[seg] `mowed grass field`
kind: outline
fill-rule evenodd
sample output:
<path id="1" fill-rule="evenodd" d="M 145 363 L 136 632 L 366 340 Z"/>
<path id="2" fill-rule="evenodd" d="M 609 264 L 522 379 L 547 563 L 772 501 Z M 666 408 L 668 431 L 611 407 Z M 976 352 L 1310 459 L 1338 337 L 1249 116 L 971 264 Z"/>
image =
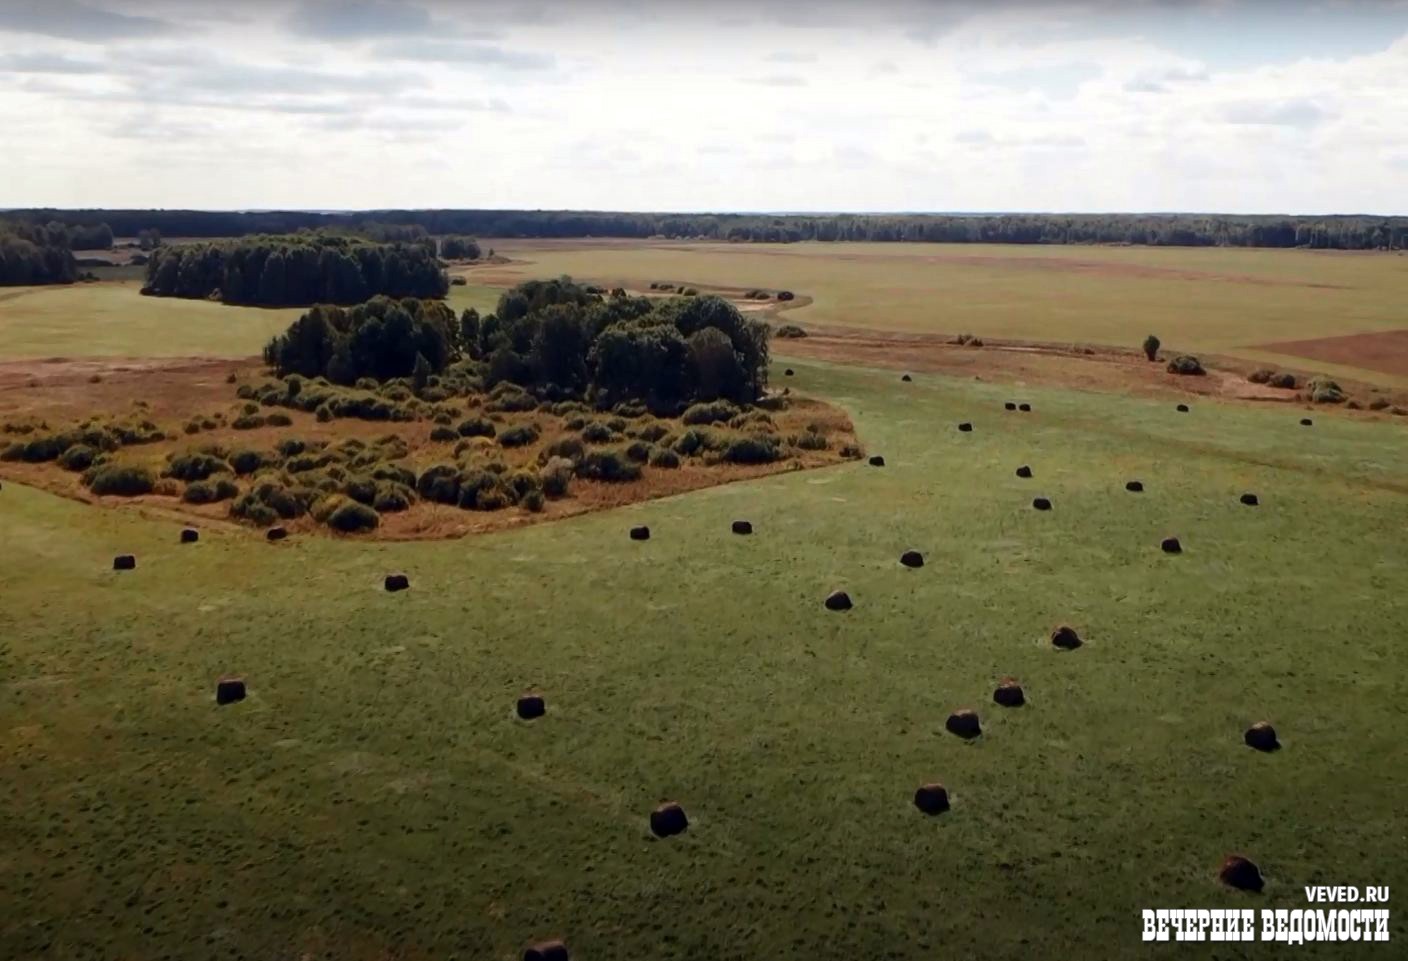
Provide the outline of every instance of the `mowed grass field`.
<path id="1" fill-rule="evenodd" d="M 558 242 L 495 240 L 498 253 L 527 262 L 517 268 L 523 277 L 564 275 L 644 289 L 652 281 L 789 289 L 813 298 L 813 304 L 786 313 L 788 321 L 900 331 L 928 331 L 1047 342 L 1082 342 L 1136 348 L 1148 333 L 1157 333 L 1168 349 L 1203 350 L 1408 386 L 1408 378 L 1288 357 L 1257 347 L 1273 342 L 1408 328 L 1408 257 L 1401 254 L 1198 248 L 1076 247 L 854 243 L 805 243 L 788 245 L 651 242 Z"/>
<path id="2" fill-rule="evenodd" d="M 100 357 L 247 356 L 259 354 L 270 338 L 282 332 L 305 310 L 301 308 L 271 309 L 225 305 L 206 301 L 141 296 L 139 279 L 64 286 L 0 288 L 0 359 L 63 357 Z M 483 313 L 493 310 L 500 291 L 480 286 L 452 287 L 447 301 L 457 313 L 471 306 Z"/>
<path id="3" fill-rule="evenodd" d="M 8 958 L 516 958 L 526 942 L 559 934 L 582 959 L 1143 958 L 1141 907 L 1306 907 L 1304 884 L 1408 885 L 1403 813 L 1408 690 L 1408 548 L 1402 536 L 1408 451 L 1388 426 L 1329 417 L 1298 427 L 1298 412 L 1206 403 L 1178 415 L 1170 402 L 1064 392 L 794 363 L 788 385 L 841 402 L 884 469 L 855 464 L 749 482 L 502 534 L 435 543 L 377 544 L 317 537 L 270 545 L 246 531 L 205 530 L 199 545 L 177 546 L 178 524 L 4 485 L 0 653 L 0 956 Z M 1215 869 L 1231 851 L 1254 858 L 1268 879 L 1262 896 L 1223 889 Z M 652 840 L 646 816 L 667 797 L 684 805 L 692 824 L 680 838 Z M 953 810 L 929 819 L 911 805 L 917 784 L 947 784 Z M 1183 946 L 1178 957 L 1275 957 L 1274 945 Z M 1243 729 L 1261 718 L 1276 724 L 1284 749 L 1263 755 L 1242 745 Z M 986 733 L 967 743 L 943 731 L 948 712 L 976 707 Z M 546 694 L 548 716 L 529 724 L 513 717 L 514 697 L 529 687 Z M 248 679 L 248 700 L 217 709 L 214 681 L 228 671 Z M 1002 710 L 990 695 L 1005 674 L 1024 683 L 1028 706 Z M 1045 639 L 1058 623 L 1076 625 L 1087 645 L 1059 654 Z M 821 601 L 835 587 L 851 593 L 854 611 L 827 613 Z M 382 576 L 407 572 L 411 590 L 387 595 Z M 1304 957 L 1345 957 L 1344 946 L 1307 944 Z M 109 570 L 117 552 L 136 553 L 135 572 Z M 909 547 L 925 553 L 922 570 L 897 563 Z M 1031 401 L 1032 414 L 1004 413 L 1006 399 Z M 1182 538 L 1182 556 L 1159 552 L 1166 535 Z M 1408 937 L 1403 911 L 1393 911 L 1392 939 Z M 751 538 L 728 532 L 738 517 L 754 522 Z M 644 523 L 652 540 L 631 542 L 628 527 Z"/>

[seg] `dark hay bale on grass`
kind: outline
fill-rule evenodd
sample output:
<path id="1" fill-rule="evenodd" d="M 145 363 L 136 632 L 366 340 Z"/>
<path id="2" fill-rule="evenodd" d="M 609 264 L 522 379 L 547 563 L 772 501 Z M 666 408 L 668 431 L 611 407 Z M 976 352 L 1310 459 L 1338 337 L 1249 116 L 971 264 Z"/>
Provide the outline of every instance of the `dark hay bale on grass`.
<path id="1" fill-rule="evenodd" d="M 283 540 L 287 537 L 287 530 L 281 526 L 276 526 L 269 529 L 266 533 L 266 540 L 270 542 L 275 542 Z"/>
<path id="2" fill-rule="evenodd" d="M 397 592 L 405 590 L 409 588 L 409 581 L 407 575 L 400 573 L 393 573 L 385 576 L 384 583 L 384 587 L 387 592 Z"/>
<path id="3" fill-rule="evenodd" d="M 963 422 L 958 425 L 958 430 L 961 432 L 971 432 L 974 426 L 969 422 Z"/>
<path id="4" fill-rule="evenodd" d="M 683 833 L 688 827 L 688 820 L 685 813 L 680 805 L 674 802 L 664 802 L 655 808 L 650 815 L 650 829 L 655 836 L 661 838 L 669 837 Z"/>
<path id="5" fill-rule="evenodd" d="M 1079 648 L 1083 642 L 1074 628 L 1064 625 L 1060 625 L 1052 632 L 1051 642 L 1054 647 L 1064 650 L 1073 650 Z"/>
<path id="6" fill-rule="evenodd" d="M 900 556 L 900 563 L 909 568 L 920 568 L 924 566 L 924 559 L 922 554 L 916 550 L 907 550 Z"/>
<path id="7" fill-rule="evenodd" d="M 910 374 L 906 373 L 906 374 L 902 375 L 901 380 L 904 382 L 912 382 L 912 378 Z"/>
<path id="8" fill-rule="evenodd" d="M 113 560 L 113 570 L 119 571 L 126 570 L 134 570 L 136 567 L 136 560 L 134 555 L 125 554 L 115 556 Z"/>
<path id="9" fill-rule="evenodd" d="M 1135 480 L 1126 482 L 1125 489 L 1130 492 L 1143 492 L 1144 488 L 1142 482 Z"/>
<path id="10" fill-rule="evenodd" d="M 1005 707 L 1018 707 L 1024 705 L 1025 701 L 1023 688 L 1014 678 L 1004 678 L 996 689 L 993 696 L 994 702 Z"/>
<path id="11" fill-rule="evenodd" d="M 784 370 L 784 375 L 789 377 L 794 376 L 794 369 L 788 368 Z"/>
<path id="12" fill-rule="evenodd" d="M 843 591 L 833 591 L 825 600 L 824 605 L 827 610 L 836 611 L 846 611 L 852 609 L 852 602 L 848 594 Z"/>
<path id="13" fill-rule="evenodd" d="M 1190 411 L 1189 405 L 1179 403 L 1176 407 L 1176 411 L 1186 413 Z"/>
<path id="14" fill-rule="evenodd" d="M 874 455 L 869 458 L 868 462 L 870 466 L 877 467 L 881 467 L 885 466 L 885 461 L 882 455 Z"/>
<path id="15" fill-rule="evenodd" d="M 185 528 L 180 533 L 180 538 L 179 542 L 182 544 L 196 543 L 199 539 L 199 534 L 197 530 L 193 528 Z"/>
<path id="16" fill-rule="evenodd" d="M 1023 402 L 1018 404 L 1018 410 L 1021 412 L 1031 412 L 1032 409 L 1030 403 Z"/>
<path id="17" fill-rule="evenodd" d="M 1264 881 L 1257 865 L 1248 859 L 1238 855 L 1229 855 L 1223 862 L 1218 872 L 1219 878 L 1224 884 L 1237 889 L 1246 891 L 1261 892 L 1264 886 Z"/>
<path id="18" fill-rule="evenodd" d="M 1031 466 L 1023 465 L 1017 468 L 1015 473 L 1017 477 L 1026 479 L 1033 477 Z"/>
<path id="19" fill-rule="evenodd" d="M 216 695 L 217 705 L 226 705 L 243 700 L 246 696 L 246 686 L 243 678 L 232 676 L 221 677 L 217 682 Z"/>
<path id="20" fill-rule="evenodd" d="M 732 533 L 739 535 L 749 535 L 753 533 L 752 525 L 749 521 L 741 520 L 734 520 L 731 526 Z"/>
<path id="21" fill-rule="evenodd" d="M 1299 425 L 1308 427 L 1312 426 L 1313 422 L 1311 418 L 1302 418 Z"/>
<path id="22" fill-rule="evenodd" d="M 532 945 L 525 949 L 522 961 L 569 961 L 570 955 L 567 948 L 561 940 L 553 940 Z"/>
<path id="23" fill-rule="evenodd" d="M 981 734 L 981 730 L 978 715 L 970 709 L 961 709 L 950 714 L 946 721 L 945 728 L 952 734 L 967 739 L 975 738 Z"/>
<path id="24" fill-rule="evenodd" d="M 1004 407 L 1006 411 L 1017 411 L 1017 403 L 1008 401 L 1010 402 L 1005 402 Z"/>
<path id="25" fill-rule="evenodd" d="M 1161 540 L 1161 548 L 1164 553 L 1171 554 L 1178 554 L 1182 552 L 1181 544 L 1178 538 L 1174 537 L 1170 537 Z"/>
<path id="26" fill-rule="evenodd" d="M 914 805 L 922 812 L 927 815 L 935 815 L 948 811 L 950 807 L 948 793 L 943 785 L 936 783 L 930 783 L 920 786 L 916 791 L 914 797 Z"/>
<path id="27" fill-rule="evenodd" d="M 1257 495 L 1248 491 L 1240 496 L 1240 503 L 1247 506 L 1259 506 L 1259 499 Z"/>
<path id="28" fill-rule="evenodd" d="M 1281 746 L 1274 728 L 1269 722 L 1261 721 L 1254 724 L 1245 731 L 1244 740 L 1247 745 L 1259 751 L 1268 752 L 1279 750 Z"/>
<path id="29" fill-rule="evenodd" d="M 650 531 L 648 526 L 637 526 L 631 528 L 629 533 L 630 539 L 637 541 L 644 541 L 650 539 Z"/>
<path id="30" fill-rule="evenodd" d="M 1038 497 L 1033 500 L 1032 504 L 1033 508 L 1039 511 L 1048 511 L 1052 509 L 1052 504 L 1049 499 L 1042 497 Z"/>
<path id="31" fill-rule="evenodd" d="M 516 708 L 519 719 L 530 720 L 544 716 L 546 710 L 544 696 L 537 694 L 524 694 L 518 698 Z"/>

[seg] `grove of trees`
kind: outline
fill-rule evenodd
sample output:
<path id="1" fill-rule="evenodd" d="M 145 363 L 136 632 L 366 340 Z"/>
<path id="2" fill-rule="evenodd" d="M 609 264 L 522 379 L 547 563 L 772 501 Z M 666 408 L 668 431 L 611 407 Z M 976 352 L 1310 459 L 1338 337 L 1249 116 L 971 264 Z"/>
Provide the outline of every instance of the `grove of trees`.
<path id="1" fill-rule="evenodd" d="M 713 296 L 659 300 L 616 293 L 606 298 L 564 278 L 529 282 L 503 294 L 494 313 L 481 317 L 471 308 L 457 322 L 444 304 L 380 298 L 348 310 L 320 305 L 307 312 L 265 348 L 265 360 L 280 373 L 324 377 L 337 384 L 354 384 L 358 378 L 415 377 L 418 381 L 456 365 L 486 390 L 507 381 L 552 400 L 589 399 L 603 406 L 636 399 L 657 410 L 673 410 L 693 401 L 723 399 L 744 403 L 756 400 L 766 388 L 770 331 L 765 323 L 744 317 L 731 303 Z"/>
<path id="2" fill-rule="evenodd" d="M 73 283 L 77 278 L 77 265 L 71 251 L 65 246 L 37 243 L 13 233 L 0 232 L 0 286 Z"/>
<path id="3" fill-rule="evenodd" d="M 480 258 L 481 252 L 480 246 L 474 238 L 459 236 L 448 236 L 441 239 L 440 254 L 443 258 L 451 260 L 463 259 L 470 260 L 476 260 Z"/>
<path id="4" fill-rule="evenodd" d="M 267 306 L 308 305 L 318 303 L 351 305 L 382 294 L 395 298 L 441 298 L 448 291 L 448 280 L 432 250 L 419 243 L 376 244 L 345 236 L 312 233 L 289 236 L 256 236 L 233 241 L 162 246 L 153 250 L 147 265 L 147 282 L 142 293 L 158 296 L 217 299 L 227 303 Z"/>
<path id="5" fill-rule="evenodd" d="M 399 210 L 341 213 L 294 211 L 234 212 L 159 210 L 42 210 L 14 211 L 7 216 L 33 223 L 57 222 L 74 225 L 105 221 L 119 236 L 134 236 L 144 229 L 155 229 L 166 235 L 204 238 L 331 229 L 384 241 L 435 243 L 431 235 L 537 238 L 621 237 L 786 242 L 807 240 L 842 241 L 1050 244 L 1127 244 L 1169 246 L 1299 247 L 1351 249 L 1408 249 L 1408 217 L 1173 214 L 678 214 L 575 211 L 456 210 Z"/>

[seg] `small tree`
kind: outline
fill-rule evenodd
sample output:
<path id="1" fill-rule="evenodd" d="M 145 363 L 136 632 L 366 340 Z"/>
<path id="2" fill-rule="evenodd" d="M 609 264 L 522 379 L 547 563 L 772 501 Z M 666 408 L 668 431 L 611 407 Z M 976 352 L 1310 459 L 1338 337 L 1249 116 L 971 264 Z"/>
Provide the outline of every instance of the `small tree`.
<path id="1" fill-rule="evenodd" d="M 418 393 L 423 392 L 433 372 L 431 365 L 422 353 L 417 352 L 415 359 L 412 376 L 413 382 L 413 389 Z"/>
<path id="2" fill-rule="evenodd" d="M 1160 340 L 1154 335 L 1150 334 L 1145 339 L 1142 346 L 1148 360 L 1152 362 L 1157 360 L 1157 355 L 1161 345 Z"/>

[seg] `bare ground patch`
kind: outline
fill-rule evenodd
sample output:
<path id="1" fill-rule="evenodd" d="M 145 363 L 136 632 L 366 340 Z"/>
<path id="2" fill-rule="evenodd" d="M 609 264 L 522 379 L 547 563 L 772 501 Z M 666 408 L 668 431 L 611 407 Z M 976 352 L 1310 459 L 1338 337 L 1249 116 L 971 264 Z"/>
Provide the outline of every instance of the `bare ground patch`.
<path id="1" fill-rule="evenodd" d="M 1310 360 L 1370 370 L 1398 376 L 1408 376 L 1408 329 L 1293 341 L 1276 342 L 1256 345 L 1250 349 L 1306 358 Z"/>

